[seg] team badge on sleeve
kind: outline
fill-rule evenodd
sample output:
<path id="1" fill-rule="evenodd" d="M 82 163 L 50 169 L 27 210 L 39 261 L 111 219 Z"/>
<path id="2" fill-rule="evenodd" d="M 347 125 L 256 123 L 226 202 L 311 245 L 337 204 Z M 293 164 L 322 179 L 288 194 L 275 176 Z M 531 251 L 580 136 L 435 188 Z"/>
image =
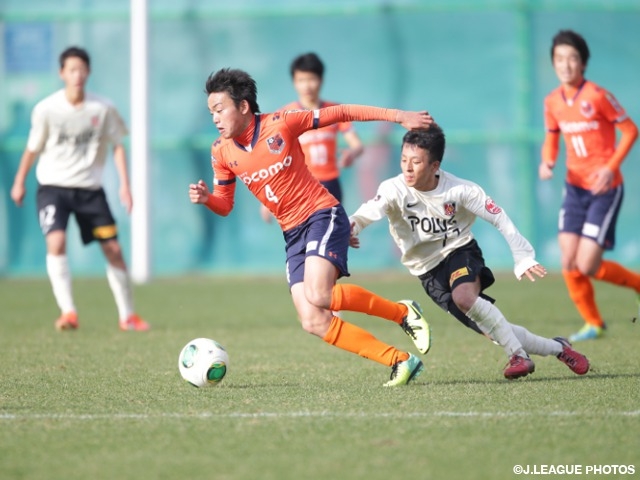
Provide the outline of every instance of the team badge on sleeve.
<path id="1" fill-rule="evenodd" d="M 499 214 L 503 211 L 502 210 L 494 201 L 494 200 L 489 197 L 486 201 L 485 204 L 485 209 L 490 213 L 495 215 Z"/>
<path id="2" fill-rule="evenodd" d="M 277 154 L 281 153 L 285 145 L 285 141 L 279 132 L 275 135 L 266 139 L 270 153 Z"/>
<path id="3" fill-rule="evenodd" d="M 454 216 L 456 213 L 456 203 L 454 202 L 445 202 L 443 206 L 444 210 L 444 214 L 447 216 Z"/>

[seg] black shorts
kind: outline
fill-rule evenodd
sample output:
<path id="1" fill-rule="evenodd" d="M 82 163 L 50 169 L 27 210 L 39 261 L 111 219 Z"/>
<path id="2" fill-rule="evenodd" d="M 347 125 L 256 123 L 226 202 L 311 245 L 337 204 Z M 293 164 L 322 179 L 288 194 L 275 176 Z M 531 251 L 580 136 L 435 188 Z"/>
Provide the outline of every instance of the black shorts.
<path id="1" fill-rule="evenodd" d="M 107 202 L 105 193 L 103 189 L 93 190 L 77 188 L 70 188 L 45 185 L 39 185 L 37 193 L 37 206 L 40 226 L 44 235 L 57 230 L 66 230 L 70 215 L 74 213 L 80 230 L 83 243 L 87 244 L 95 240 L 102 241 L 117 238 L 117 228 Z"/>
<path id="2" fill-rule="evenodd" d="M 471 242 L 455 250 L 433 269 L 424 274 L 419 276 L 423 287 L 428 296 L 441 308 L 451 314 L 468 328 L 482 334 L 477 324 L 463 313 L 453 302 L 451 292 L 458 284 L 474 282 L 479 275 L 482 292 L 494 283 L 495 279 L 490 269 L 485 264 L 482 252 L 476 241 L 472 240 Z M 481 292 L 481 297 L 493 303 L 494 299 Z"/>

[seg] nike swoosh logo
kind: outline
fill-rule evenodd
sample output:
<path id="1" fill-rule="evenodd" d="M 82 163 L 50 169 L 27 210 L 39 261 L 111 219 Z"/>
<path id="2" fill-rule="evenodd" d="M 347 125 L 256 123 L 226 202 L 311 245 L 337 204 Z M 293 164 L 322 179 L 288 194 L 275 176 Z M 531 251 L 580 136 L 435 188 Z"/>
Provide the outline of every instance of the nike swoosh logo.
<path id="1" fill-rule="evenodd" d="M 406 207 L 408 208 L 412 208 L 418 205 L 419 202 L 414 202 L 416 203 L 407 203 Z"/>

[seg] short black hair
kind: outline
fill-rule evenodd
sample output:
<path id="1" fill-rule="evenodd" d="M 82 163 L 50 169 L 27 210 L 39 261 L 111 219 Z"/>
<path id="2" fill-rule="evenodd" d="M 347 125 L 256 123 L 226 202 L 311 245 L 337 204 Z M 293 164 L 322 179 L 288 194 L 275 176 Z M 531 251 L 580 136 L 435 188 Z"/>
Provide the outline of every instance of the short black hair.
<path id="1" fill-rule="evenodd" d="M 210 74 L 206 81 L 205 88 L 205 92 L 209 95 L 213 93 L 227 92 L 238 109 L 243 100 L 247 101 L 252 113 L 261 113 L 257 101 L 257 88 L 255 80 L 245 71 L 237 69 L 224 68 Z"/>
<path id="2" fill-rule="evenodd" d="M 315 73 L 321 80 L 323 78 L 324 70 L 324 65 L 318 55 L 312 52 L 307 53 L 296 57 L 292 62 L 290 68 L 290 72 L 292 79 L 296 71 Z"/>
<path id="3" fill-rule="evenodd" d="M 85 63 L 88 68 L 90 68 L 90 59 L 89 55 L 85 49 L 75 46 L 71 46 L 66 49 L 60 54 L 59 59 L 60 69 L 64 68 L 65 61 L 69 58 L 75 57 L 81 59 Z"/>
<path id="4" fill-rule="evenodd" d="M 561 45 L 567 45 L 571 46 L 577 50 L 581 58 L 582 63 L 586 68 L 590 56 L 590 52 L 586 41 L 581 35 L 571 30 L 560 30 L 553 38 L 550 52 L 552 61 L 553 61 L 555 47 Z"/>
<path id="5" fill-rule="evenodd" d="M 445 149 L 445 136 L 443 130 L 436 124 L 431 124 L 428 129 L 412 130 L 408 131 L 404 136 L 402 146 L 407 145 L 412 145 L 427 151 L 429 155 L 429 163 L 442 162 Z"/>

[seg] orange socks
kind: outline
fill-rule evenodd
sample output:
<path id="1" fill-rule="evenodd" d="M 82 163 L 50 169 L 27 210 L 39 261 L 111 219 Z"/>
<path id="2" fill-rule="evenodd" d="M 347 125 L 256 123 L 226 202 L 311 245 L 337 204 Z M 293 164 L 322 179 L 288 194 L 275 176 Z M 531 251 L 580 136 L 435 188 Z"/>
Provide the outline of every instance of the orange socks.
<path id="1" fill-rule="evenodd" d="M 409 357 L 408 353 L 399 350 L 378 340 L 370 333 L 356 325 L 345 322 L 338 317 L 334 316 L 331 323 L 328 331 L 323 338 L 324 341 L 339 348 L 359 355 L 387 366 L 392 366 L 398 362 L 407 360 Z"/>
<path id="2" fill-rule="evenodd" d="M 562 273 L 570 296 L 578 311 L 586 323 L 599 327 L 604 327 L 604 323 L 596 305 L 594 291 L 590 279 L 577 270 L 568 271 L 563 269 Z"/>
<path id="3" fill-rule="evenodd" d="M 364 313 L 392 321 L 401 324 L 404 317 L 408 312 L 405 305 L 388 300 L 373 293 L 359 286 L 352 284 L 337 284 L 333 287 L 332 294 L 332 299 L 330 307 L 332 311 L 352 311 Z"/>
<path id="4" fill-rule="evenodd" d="M 595 273 L 594 277 L 595 279 L 634 289 L 636 292 L 640 293 L 640 275 L 625 268 L 621 265 L 615 262 L 606 260 L 602 260 L 599 270 Z"/>

